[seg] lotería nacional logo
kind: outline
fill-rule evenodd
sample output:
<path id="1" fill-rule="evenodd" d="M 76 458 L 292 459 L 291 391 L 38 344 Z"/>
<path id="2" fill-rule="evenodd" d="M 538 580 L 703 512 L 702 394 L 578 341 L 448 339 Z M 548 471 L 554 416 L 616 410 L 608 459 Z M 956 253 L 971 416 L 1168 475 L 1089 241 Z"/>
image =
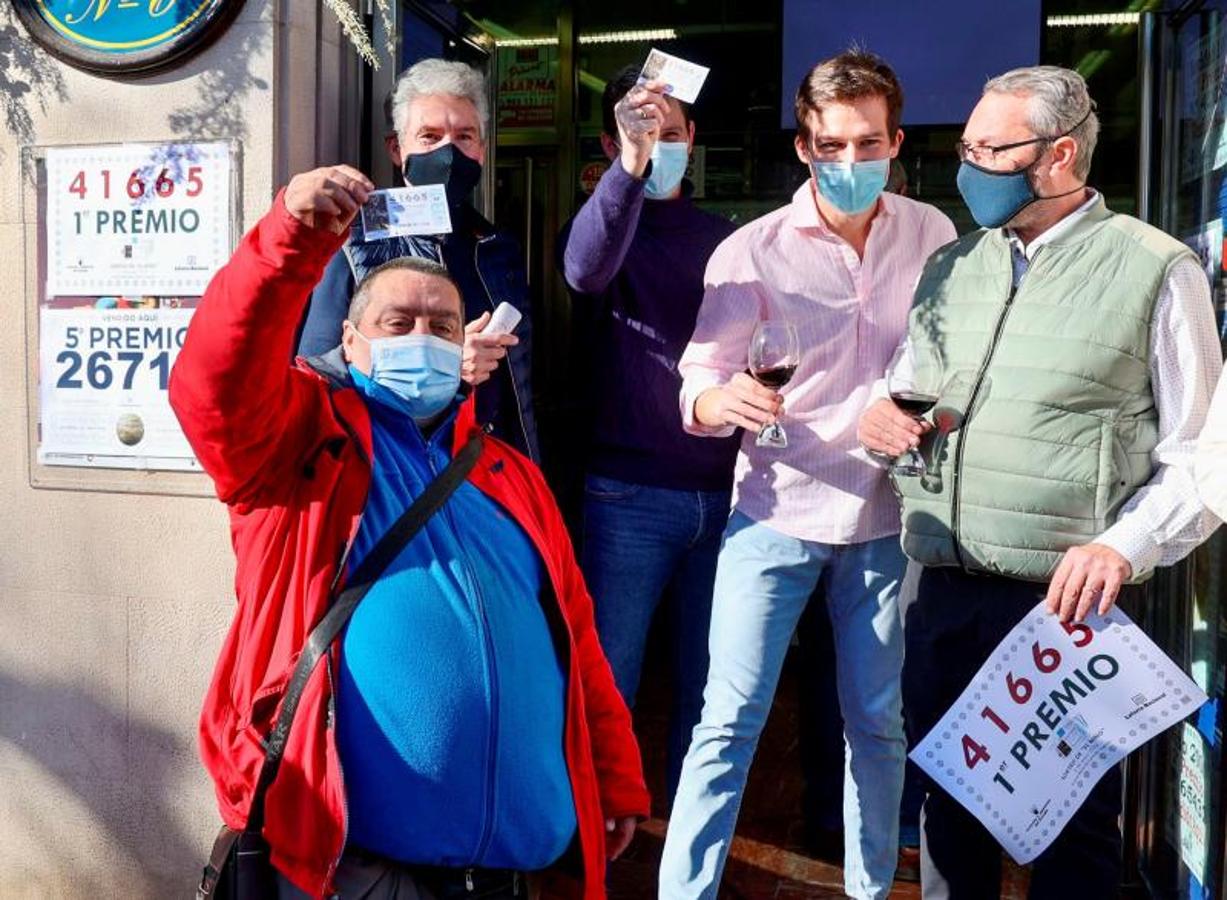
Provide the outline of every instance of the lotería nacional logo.
<path id="1" fill-rule="evenodd" d="M 103 73 L 141 72 L 161 67 L 203 47 L 221 33 L 241 8 L 243 0 L 14 0 L 14 6 L 31 36 L 54 55 L 77 67 Z"/>

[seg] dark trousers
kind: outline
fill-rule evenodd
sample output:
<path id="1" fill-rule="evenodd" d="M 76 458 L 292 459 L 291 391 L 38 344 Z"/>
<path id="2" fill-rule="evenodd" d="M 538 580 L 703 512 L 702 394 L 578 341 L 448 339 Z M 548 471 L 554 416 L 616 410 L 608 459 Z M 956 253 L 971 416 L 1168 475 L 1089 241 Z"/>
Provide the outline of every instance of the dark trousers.
<path id="1" fill-rule="evenodd" d="M 993 576 L 970 575 L 954 568 L 926 568 L 921 576 L 917 599 L 907 612 L 905 631 L 906 652 L 903 676 L 904 713 L 910 746 L 920 741 L 958 698 L 996 646 L 1046 593 L 1046 585 Z M 1115 766 L 1101 779 L 1052 845 L 1033 862 L 1030 896 L 1034 900 L 1106 900 L 1119 896 L 1122 842 L 1119 826 L 1122 786 L 1120 768 Z M 925 900 L 991 900 L 1000 896 L 1002 850 L 994 838 L 962 805 L 926 778 L 922 825 L 922 887 Z"/>
<path id="2" fill-rule="evenodd" d="M 446 868 L 402 865 L 356 848 L 347 848 L 337 869 L 334 880 L 337 900 L 462 900 L 530 900 L 524 874 L 501 870 Z M 278 872 L 278 900 L 309 900 L 309 896 L 294 886 Z"/>

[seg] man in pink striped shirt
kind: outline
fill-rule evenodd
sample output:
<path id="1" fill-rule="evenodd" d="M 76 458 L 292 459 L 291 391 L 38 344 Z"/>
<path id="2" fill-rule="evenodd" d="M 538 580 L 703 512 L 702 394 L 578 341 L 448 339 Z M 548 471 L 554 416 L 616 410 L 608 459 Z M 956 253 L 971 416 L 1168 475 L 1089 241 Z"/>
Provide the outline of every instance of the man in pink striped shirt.
<path id="1" fill-rule="evenodd" d="M 683 767 L 662 859 L 660 898 L 715 898 L 754 749 L 768 714 L 788 644 L 805 604 L 821 580 L 835 635 L 838 688 L 847 741 L 845 792 L 845 890 L 859 900 L 886 898 L 893 880 L 906 749 L 899 688 L 903 646 L 897 598 L 906 563 L 899 545 L 900 513 L 882 467 L 857 443 L 857 420 L 905 330 L 913 288 L 928 254 L 956 237 L 951 221 L 933 207 L 882 192 L 891 161 L 900 151 L 902 94 L 892 69 L 872 54 L 850 51 L 813 67 L 798 88 L 796 151 L 812 176 L 796 191 L 791 204 L 741 228 L 719 246 L 706 268 L 706 291 L 693 336 L 680 362 L 682 416 L 688 432 L 716 437 L 746 429 L 736 467 L 734 503 L 717 568 L 709 646 L 711 658 L 702 714 Z M 795 376 L 778 394 L 746 375 L 750 339 L 759 320 L 788 320 L 799 332 L 802 354 Z M 788 448 L 758 447 L 754 438 L 760 426 L 778 418 L 787 430 Z"/>

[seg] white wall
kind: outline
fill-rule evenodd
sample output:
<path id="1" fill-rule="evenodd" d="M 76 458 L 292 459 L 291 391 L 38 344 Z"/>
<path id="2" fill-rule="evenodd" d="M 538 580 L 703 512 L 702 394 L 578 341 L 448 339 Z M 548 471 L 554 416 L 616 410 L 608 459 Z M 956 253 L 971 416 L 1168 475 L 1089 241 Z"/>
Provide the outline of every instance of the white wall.
<path id="1" fill-rule="evenodd" d="M 59 63 L 30 41 L 6 3 L 0 10 L 0 323 L 0 510 L 0 897 L 188 897 L 218 823 L 210 786 L 196 755 L 195 726 L 199 706 L 232 606 L 232 558 L 224 509 L 214 499 L 80 490 L 44 490 L 30 487 L 28 420 L 28 354 L 35 351 L 26 331 L 36 312 L 26 248 L 35 246 L 36 213 L 21 202 L 32 193 L 22 182 L 21 146 L 232 137 L 242 140 L 242 226 L 247 229 L 265 209 L 274 191 L 294 171 L 335 160 L 342 147 L 352 148 L 355 66 L 332 21 L 310 0 L 248 0 L 239 17 L 214 45 L 177 67 L 140 80 L 97 77 Z"/>

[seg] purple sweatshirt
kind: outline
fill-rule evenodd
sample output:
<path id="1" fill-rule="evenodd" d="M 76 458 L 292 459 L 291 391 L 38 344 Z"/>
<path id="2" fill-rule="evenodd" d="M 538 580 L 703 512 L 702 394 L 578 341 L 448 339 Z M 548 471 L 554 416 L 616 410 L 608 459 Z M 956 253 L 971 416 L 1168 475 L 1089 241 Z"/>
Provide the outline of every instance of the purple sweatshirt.
<path id="1" fill-rule="evenodd" d="M 676 365 L 690 339 L 704 293 L 704 270 L 714 249 L 736 229 L 727 219 L 700 210 L 688 199 L 689 184 L 676 200 L 644 200 L 644 180 L 629 175 L 617 160 L 599 181 L 594 193 L 561 234 L 563 275 L 576 297 L 577 319 L 589 323 L 586 328 L 592 368 L 588 472 L 633 483 L 684 490 L 728 491 L 741 435 L 718 439 L 688 435 L 683 431 L 679 408 L 680 376 Z"/>

